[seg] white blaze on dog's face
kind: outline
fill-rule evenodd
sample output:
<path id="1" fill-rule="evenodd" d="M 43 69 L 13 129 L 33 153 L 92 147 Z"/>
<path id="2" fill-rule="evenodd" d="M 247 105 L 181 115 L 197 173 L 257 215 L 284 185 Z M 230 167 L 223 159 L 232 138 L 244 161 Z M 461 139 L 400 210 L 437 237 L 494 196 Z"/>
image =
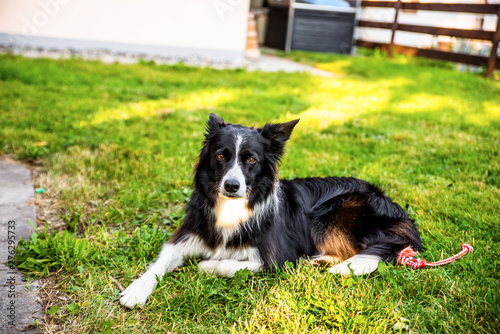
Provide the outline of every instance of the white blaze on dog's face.
<path id="1" fill-rule="evenodd" d="M 241 147 L 243 139 L 241 135 L 236 135 L 235 152 L 232 161 L 229 161 L 229 169 L 223 176 L 219 186 L 219 193 L 225 196 L 233 198 L 241 198 L 245 196 L 247 190 L 246 179 L 242 169 L 242 164 L 240 154 Z M 218 156 L 219 160 L 221 158 Z"/>

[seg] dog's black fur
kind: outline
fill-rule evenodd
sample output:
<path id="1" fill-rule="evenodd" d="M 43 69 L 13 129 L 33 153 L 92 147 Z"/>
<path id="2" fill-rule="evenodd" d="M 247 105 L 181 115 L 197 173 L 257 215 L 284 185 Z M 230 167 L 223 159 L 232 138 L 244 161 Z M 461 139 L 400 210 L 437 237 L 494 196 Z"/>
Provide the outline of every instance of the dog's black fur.
<path id="1" fill-rule="evenodd" d="M 420 236 L 415 226 L 403 209 L 389 198 L 377 187 L 359 179 L 343 177 L 311 178 L 288 180 L 278 180 L 277 167 L 284 152 L 284 146 L 298 120 L 280 124 L 267 124 L 261 129 L 227 123 L 211 113 L 207 126 L 207 132 L 194 173 L 194 190 L 186 208 L 187 214 L 183 223 L 170 242 L 175 244 L 185 239 L 187 235 L 196 235 L 210 248 L 225 247 L 228 251 L 248 247 L 257 248 L 263 264 L 263 269 L 272 269 L 288 261 L 295 262 L 300 258 L 327 255 L 343 260 L 356 254 L 374 255 L 386 262 L 394 260 L 402 249 L 408 246 L 421 250 Z M 220 183 L 234 159 L 240 159 L 242 172 L 246 182 L 247 207 L 251 213 L 260 205 L 258 215 L 251 215 L 247 221 L 235 223 L 240 225 L 227 239 L 216 225 L 217 218 L 213 212 L 218 199 Z M 243 138 L 239 157 L 235 157 L 236 136 Z M 219 153 L 225 157 L 223 161 L 218 161 Z M 248 163 L 249 158 L 255 159 L 255 163 Z M 276 201 L 269 201 L 269 197 L 275 197 Z"/>

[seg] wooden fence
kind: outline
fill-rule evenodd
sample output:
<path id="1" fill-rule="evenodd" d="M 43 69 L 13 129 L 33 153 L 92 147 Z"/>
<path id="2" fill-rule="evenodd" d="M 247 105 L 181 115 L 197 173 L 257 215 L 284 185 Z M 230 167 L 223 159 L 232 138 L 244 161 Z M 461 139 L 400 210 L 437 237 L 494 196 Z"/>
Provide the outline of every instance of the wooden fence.
<path id="1" fill-rule="evenodd" d="M 480 66 L 487 66 L 486 76 L 490 76 L 493 72 L 495 68 L 500 70 L 500 60 L 497 56 L 497 52 L 500 36 L 500 4 L 469 4 L 459 3 L 453 4 L 445 3 L 414 3 L 398 1 L 361 1 L 361 7 L 391 8 L 395 9 L 394 21 L 392 23 L 361 20 L 357 23 L 361 27 L 387 29 L 392 31 L 390 43 L 377 43 L 361 40 L 356 41 L 356 46 L 371 48 L 379 48 L 388 52 L 388 56 L 391 57 L 394 51 L 399 53 L 443 60 Z M 481 14 L 497 14 L 497 22 L 496 31 L 472 30 L 437 27 L 403 24 L 398 23 L 399 10 L 416 10 L 451 12 L 455 12 Z M 430 49 L 424 49 L 399 45 L 394 43 L 394 39 L 396 31 L 401 31 L 434 35 L 441 35 L 462 38 L 482 40 L 491 42 L 491 51 L 489 57 L 442 51 Z"/>

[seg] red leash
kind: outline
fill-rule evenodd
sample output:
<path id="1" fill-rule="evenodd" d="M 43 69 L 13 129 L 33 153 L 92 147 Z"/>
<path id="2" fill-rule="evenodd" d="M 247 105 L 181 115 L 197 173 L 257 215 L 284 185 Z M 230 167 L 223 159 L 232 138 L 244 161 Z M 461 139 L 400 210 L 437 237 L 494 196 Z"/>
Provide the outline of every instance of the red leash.
<path id="1" fill-rule="evenodd" d="M 423 268 L 425 266 L 431 267 L 440 266 L 447 264 L 453 261 L 458 259 L 467 253 L 472 252 L 474 248 L 468 244 L 463 244 L 462 249 L 459 253 L 447 259 L 442 260 L 435 262 L 427 262 L 423 259 L 415 258 L 416 255 L 418 255 L 418 252 L 414 251 L 412 247 L 408 247 L 402 250 L 398 258 L 398 263 L 404 264 L 409 266 L 413 269 Z"/>

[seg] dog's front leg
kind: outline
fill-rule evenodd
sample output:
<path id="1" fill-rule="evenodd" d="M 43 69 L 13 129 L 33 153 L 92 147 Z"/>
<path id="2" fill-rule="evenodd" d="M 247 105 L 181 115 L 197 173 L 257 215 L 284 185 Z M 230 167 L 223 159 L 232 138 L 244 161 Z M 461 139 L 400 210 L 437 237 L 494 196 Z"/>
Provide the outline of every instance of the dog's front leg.
<path id="1" fill-rule="evenodd" d="M 233 277 L 238 270 L 247 269 L 254 273 L 259 272 L 263 265 L 259 262 L 251 261 L 224 260 L 204 260 L 206 261 L 201 261 L 198 265 L 200 269 L 204 272 L 215 275 L 219 277 L 224 277 L 228 278 Z"/>
<path id="2" fill-rule="evenodd" d="M 170 272 L 183 264 L 183 245 L 181 244 L 165 243 L 157 260 L 149 266 L 149 269 L 138 279 L 132 282 L 130 286 L 121 293 L 120 303 L 127 308 L 132 308 L 135 306 L 143 306 L 149 296 L 155 288 L 157 283 L 157 277 L 161 280 L 165 272 Z"/>

